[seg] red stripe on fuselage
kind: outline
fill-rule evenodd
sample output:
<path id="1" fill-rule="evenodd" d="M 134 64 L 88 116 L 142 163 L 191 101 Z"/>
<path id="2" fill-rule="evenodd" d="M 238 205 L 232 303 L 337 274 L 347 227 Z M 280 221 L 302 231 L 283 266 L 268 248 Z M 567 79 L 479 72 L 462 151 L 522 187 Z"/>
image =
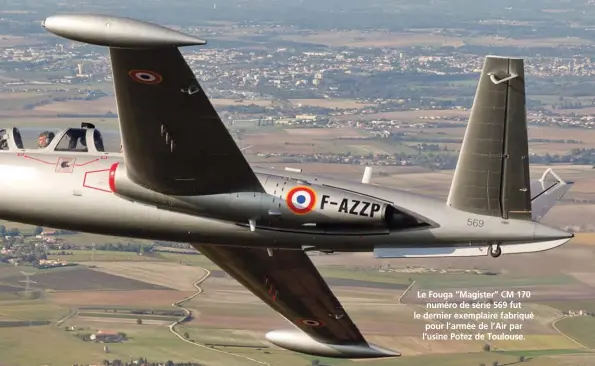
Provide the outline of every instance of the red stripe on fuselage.
<path id="1" fill-rule="evenodd" d="M 109 175 L 108 182 L 110 190 L 115 193 L 115 174 L 119 163 L 113 163 L 109 170 Z"/>

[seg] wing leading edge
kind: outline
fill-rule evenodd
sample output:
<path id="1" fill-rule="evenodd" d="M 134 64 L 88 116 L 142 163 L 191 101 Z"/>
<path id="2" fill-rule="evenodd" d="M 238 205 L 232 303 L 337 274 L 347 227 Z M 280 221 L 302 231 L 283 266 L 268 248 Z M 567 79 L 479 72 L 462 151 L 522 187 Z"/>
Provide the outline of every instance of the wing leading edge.
<path id="1" fill-rule="evenodd" d="M 275 250 L 270 257 L 266 249 L 210 246 L 194 244 L 196 248 L 272 308 L 302 331 L 273 331 L 266 335 L 268 340 L 282 347 L 301 352 L 320 356 L 354 358 L 394 357 L 400 354 L 367 343 L 359 330 L 345 311 L 307 255 L 302 250 Z"/>

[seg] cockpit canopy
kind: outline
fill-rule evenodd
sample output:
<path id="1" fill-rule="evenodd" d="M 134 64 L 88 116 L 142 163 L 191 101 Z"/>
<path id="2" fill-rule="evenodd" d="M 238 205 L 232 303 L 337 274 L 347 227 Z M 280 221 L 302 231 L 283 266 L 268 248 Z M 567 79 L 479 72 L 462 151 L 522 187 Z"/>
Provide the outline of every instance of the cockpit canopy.
<path id="1" fill-rule="evenodd" d="M 5 129 L 0 129 L 0 150 L 15 150 L 24 149 L 22 138 L 19 130 L 15 126 L 9 130 Z"/>
<path id="2" fill-rule="evenodd" d="M 18 128 L 14 127 L 7 129 L 0 129 L 0 151 L 10 151 L 29 150 L 36 149 L 45 151 L 66 152 L 82 152 L 99 153 L 120 152 L 120 140 L 118 131 L 108 131 L 108 137 L 105 141 L 99 129 L 98 131 L 93 124 L 83 122 L 80 127 L 72 127 L 60 130 L 54 129 L 49 129 L 43 130 L 39 128 Z"/>

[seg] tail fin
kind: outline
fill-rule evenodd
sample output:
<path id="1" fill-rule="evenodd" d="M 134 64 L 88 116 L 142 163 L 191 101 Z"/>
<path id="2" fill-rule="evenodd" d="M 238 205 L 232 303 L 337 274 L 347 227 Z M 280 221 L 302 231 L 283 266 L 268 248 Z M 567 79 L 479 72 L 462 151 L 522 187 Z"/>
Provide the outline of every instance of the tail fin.
<path id="1" fill-rule="evenodd" d="M 487 56 L 484 63 L 474 101 L 447 202 L 450 206 L 468 212 L 499 217 L 531 220 L 531 192 L 528 159 L 528 145 L 525 100 L 524 60 L 492 56 Z"/>
<path id="2" fill-rule="evenodd" d="M 532 219 L 535 221 L 540 221 L 547 213 L 570 189 L 575 182 L 566 182 L 561 178 L 549 167 L 544 173 L 540 179 L 531 181 L 532 203 Z"/>

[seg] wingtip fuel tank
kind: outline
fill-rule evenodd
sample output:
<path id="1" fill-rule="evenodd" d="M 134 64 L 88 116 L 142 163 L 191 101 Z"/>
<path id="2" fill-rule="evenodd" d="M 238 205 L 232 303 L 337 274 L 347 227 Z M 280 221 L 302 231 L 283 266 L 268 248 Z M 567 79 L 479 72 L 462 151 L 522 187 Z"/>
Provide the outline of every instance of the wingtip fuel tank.
<path id="1" fill-rule="evenodd" d="M 290 350 L 322 357 L 345 358 L 357 359 L 368 358 L 376 358 L 399 357 L 400 353 L 374 345 L 365 343 L 363 344 L 329 344 L 320 342 L 314 339 L 303 332 L 296 329 L 291 330 L 277 330 L 268 332 L 265 337 L 270 342 L 280 347 Z"/>
<path id="2" fill-rule="evenodd" d="M 47 18 L 40 24 L 48 31 L 64 38 L 89 44 L 119 48 L 153 49 L 154 48 L 205 45 L 207 41 L 156 24 L 118 16 L 95 14 L 58 14 Z"/>

